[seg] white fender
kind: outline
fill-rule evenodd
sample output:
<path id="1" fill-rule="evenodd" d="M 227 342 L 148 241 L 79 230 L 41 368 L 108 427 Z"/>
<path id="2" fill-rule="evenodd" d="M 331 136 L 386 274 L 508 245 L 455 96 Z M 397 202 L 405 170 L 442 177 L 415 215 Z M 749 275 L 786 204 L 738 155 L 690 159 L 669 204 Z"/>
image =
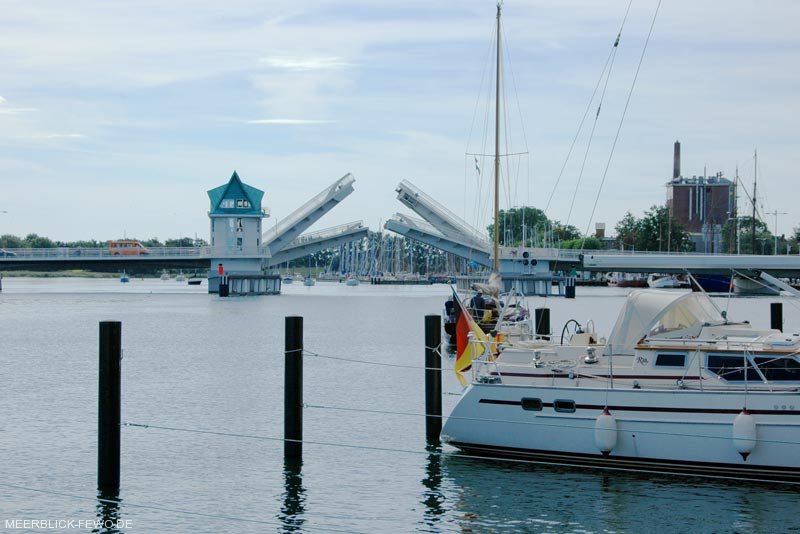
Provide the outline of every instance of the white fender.
<path id="1" fill-rule="evenodd" d="M 753 451 L 757 443 L 757 439 L 756 424 L 754 416 L 749 413 L 745 408 L 734 418 L 732 433 L 734 447 L 740 454 L 745 461 L 750 453 Z"/>
<path id="2" fill-rule="evenodd" d="M 597 418 L 595 424 L 595 444 L 604 456 L 608 456 L 610 452 L 614 449 L 617 443 L 617 423 L 615 417 L 609 412 L 606 406 Z"/>

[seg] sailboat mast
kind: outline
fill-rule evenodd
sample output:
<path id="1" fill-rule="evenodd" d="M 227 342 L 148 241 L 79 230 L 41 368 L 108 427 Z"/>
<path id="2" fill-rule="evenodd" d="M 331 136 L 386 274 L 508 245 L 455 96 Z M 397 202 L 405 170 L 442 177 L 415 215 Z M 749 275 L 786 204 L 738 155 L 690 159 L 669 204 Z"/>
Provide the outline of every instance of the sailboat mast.
<path id="1" fill-rule="evenodd" d="M 497 8 L 497 15 L 496 76 L 496 90 L 495 145 L 494 174 L 494 236 L 493 259 L 492 268 L 495 273 L 499 273 L 499 234 L 500 230 L 499 223 L 499 187 L 500 165 L 500 113 L 501 69 L 501 5 L 498 1 Z"/>
<path id="2" fill-rule="evenodd" d="M 753 207 L 753 211 L 751 225 L 752 232 L 751 241 L 751 254 L 756 254 L 756 198 L 757 170 L 757 149 L 754 152 L 754 175 L 753 196 L 752 201 Z"/>

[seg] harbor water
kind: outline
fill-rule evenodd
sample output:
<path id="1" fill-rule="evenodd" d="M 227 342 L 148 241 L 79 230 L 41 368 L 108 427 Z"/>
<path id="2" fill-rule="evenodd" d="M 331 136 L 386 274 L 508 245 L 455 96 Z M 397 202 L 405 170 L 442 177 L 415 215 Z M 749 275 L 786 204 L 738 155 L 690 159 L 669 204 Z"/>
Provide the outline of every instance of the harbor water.
<path id="1" fill-rule="evenodd" d="M 446 446 L 426 448 L 424 417 L 424 315 L 440 313 L 449 286 L 356 286 L 320 281 L 315 286 L 285 285 L 280 296 L 223 299 L 206 293 L 206 287 L 170 281 L 133 279 L 124 285 L 115 280 L 5 278 L 0 305 L 0 532 L 90 532 L 92 527 L 43 529 L 29 521 L 116 520 L 94 531 L 143 533 L 300 532 L 540 532 L 544 533 L 733 532 L 800 532 L 800 488 L 690 477 L 596 471 L 469 458 Z M 122 444 L 120 505 L 98 502 L 96 494 L 98 323 L 104 320 L 122 321 L 122 422 Z M 302 467 L 283 465 L 283 384 L 284 316 L 304 316 L 304 439 Z M 607 337 L 628 291 L 616 288 L 578 288 L 577 299 L 533 299 L 531 307 L 549 305 L 555 334 L 568 319 L 593 320 L 599 335 Z M 769 328 L 769 303 L 783 301 L 785 330 L 800 331 L 800 304 L 787 298 L 714 298 L 732 320 L 749 319 L 757 327 Z M 461 389 L 452 372 L 444 370 L 444 414 L 449 413 Z M 453 351 L 444 351 L 443 367 L 452 368 Z"/>

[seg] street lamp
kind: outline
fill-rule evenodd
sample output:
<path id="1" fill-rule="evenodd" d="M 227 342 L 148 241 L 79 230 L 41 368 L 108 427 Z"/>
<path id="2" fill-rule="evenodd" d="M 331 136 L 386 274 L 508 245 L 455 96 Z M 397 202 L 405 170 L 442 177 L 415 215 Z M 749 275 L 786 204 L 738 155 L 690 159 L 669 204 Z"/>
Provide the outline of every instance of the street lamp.
<path id="1" fill-rule="evenodd" d="M 785 212 L 779 212 L 776 210 L 773 212 L 768 212 L 765 214 L 770 215 L 774 215 L 775 217 L 775 222 L 774 243 L 774 255 L 777 255 L 777 244 L 778 240 L 777 233 L 777 225 L 778 215 L 788 214 Z"/>

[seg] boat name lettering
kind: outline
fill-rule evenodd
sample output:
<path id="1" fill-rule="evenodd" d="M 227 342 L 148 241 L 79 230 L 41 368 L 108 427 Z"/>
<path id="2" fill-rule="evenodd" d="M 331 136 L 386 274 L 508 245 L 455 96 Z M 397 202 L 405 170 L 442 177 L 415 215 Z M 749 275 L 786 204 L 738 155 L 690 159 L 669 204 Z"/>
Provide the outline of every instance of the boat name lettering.
<path id="1" fill-rule="evenodd" d="M 641 365 L 647 365 L 649 362 L 648 358 L 642 356 L 638 356 L 637 359 L 637 363 L 639 363 Z"/>

